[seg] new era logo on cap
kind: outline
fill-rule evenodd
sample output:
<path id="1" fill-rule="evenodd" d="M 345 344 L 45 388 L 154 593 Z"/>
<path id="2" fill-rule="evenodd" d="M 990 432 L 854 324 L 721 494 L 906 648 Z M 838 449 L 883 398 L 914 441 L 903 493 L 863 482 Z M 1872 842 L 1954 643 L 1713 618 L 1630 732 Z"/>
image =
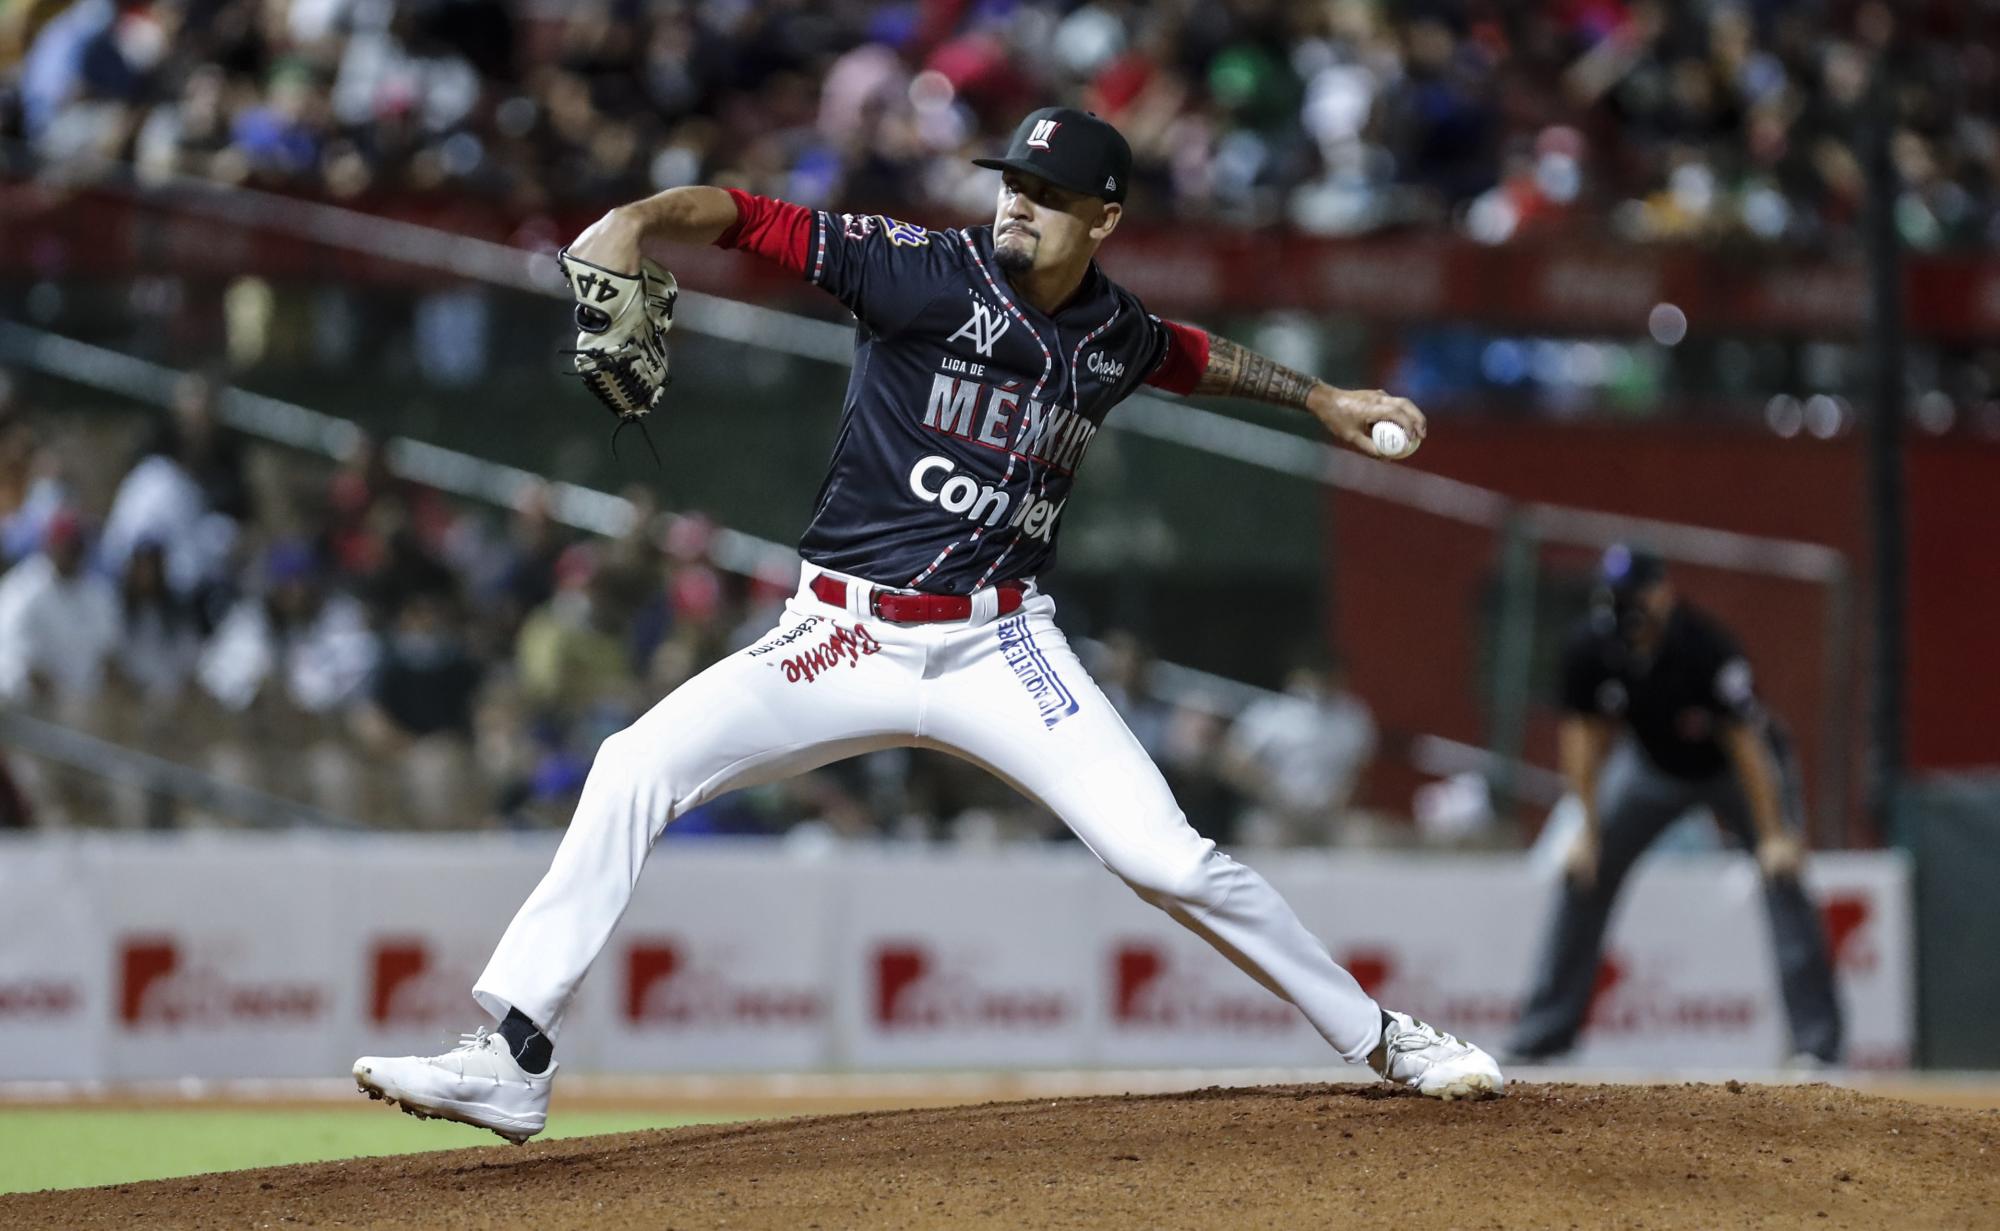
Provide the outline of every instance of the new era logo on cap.
<path id="1" fill-rule="evenodd" d="M 1050 148 L 1049 140 L 1060 126 L 1060 121 L 1044 119 L 1036 121 L 1025 143 L 1028 147 L 1046 150 Z"/>
<path id="2" fill-rule="evenodd" d="M 1115 176 L 1108 176 L 1105 182 L 1105 190 L 1109 192 L 1115 192 L 1117 189 L 1117 184 Z"/>

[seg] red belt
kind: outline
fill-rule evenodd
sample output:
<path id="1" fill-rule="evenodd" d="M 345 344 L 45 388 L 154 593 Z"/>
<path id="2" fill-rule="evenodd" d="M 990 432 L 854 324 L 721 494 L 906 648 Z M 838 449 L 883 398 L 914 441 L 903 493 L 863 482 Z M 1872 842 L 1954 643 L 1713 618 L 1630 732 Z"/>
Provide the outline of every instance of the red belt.
<path id="1" fill-rule="evenodd" d="M 967 620 L 972 614 L 972 599 L 967 596 L 910 592 L 884 591 L 877 589 L 870 596 L 871 615 L 888 622 L 908 624 Z M 809 588 L 823 602 L 838 607 L 847 607 L 847 584 L 840 579 L 823 573 L 813 577 Z M 994 587 L 998 595 L 997 615 L 1006 615 L 1020 608 L 1024 600 L 1025 588 L 1020 582 L 1007 581 Z"/>

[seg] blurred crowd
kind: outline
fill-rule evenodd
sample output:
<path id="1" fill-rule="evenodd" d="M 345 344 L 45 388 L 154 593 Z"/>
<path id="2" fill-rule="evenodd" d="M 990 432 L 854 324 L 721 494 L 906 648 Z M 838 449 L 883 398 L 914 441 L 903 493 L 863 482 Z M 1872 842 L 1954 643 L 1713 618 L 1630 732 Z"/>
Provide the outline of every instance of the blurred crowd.
<path id="1" fill-rule="evenodd" d="M 965 160 L 996 148 L 1024 111 L 1058 99 L 1086 106 L 1120 124 L 1138 155 L 1133 207 L 1144 215 L 1344 234 L 1412 222 L 1448 222 L 1490 243 L 1581 215 L 1634 239 L 1741 236 L 1816 242 L 1852 231 L 1865 187 L 1857 134 L 1866 118 L 1882 119 L 1905 190 L 1897 221 L 1916 246 L 2000 242 L 2000 15 L 1991 4 L 1933 0 L 1562 0 L 1533 4 L 1454 0 L 1392 5 L 1383 0 L 636 0 L 517 4 L 496 0 L 20 0 L 0 8 L 0 135 L 28 145 L 46 167 L 80 173 L 104 158 L 135 161 L 143 176 L 190 175 L 359 202 L 417 194 L 478 195 L 527 219 L 697 181 L 735 184 L 811 204 L 888 209 L 933 220 L 986 214 L 992 185 Z"/>
<path id="2" fill-rule="evenodd" d="M 379 443 L 359 434 L 338 466 L 250 443 L 218 423 L 219 376 L 192 371 L 174 385 L 171 413 L 142 421 L 87 414 L 39 415 L 0 371 L 0 709 L 34 716 L 261 793 L 383 828 L 530 827 L 565 823 L 599 742 L 698 670 L 771 629 L 796 576 L 744 577 L 710 563 L 716 527 L 699 515 L 664 515 L 641 486 L 625 493 L 635 513 L 625 533 L 609 538 L 572 533 L 553 517 L 548 489 L 530 485 L 504 514 L 463 505 L 394 474 Z M 1201 696 L 1164 697 L 1152 683 L 1149 653 L 1131 633 L 1112 631 L 1098 643 L 1093 670 L 1204 833 L 1232 843 L 1322 845 L 1371 841 L 1375 822 L 1350 806 L 1377 746 L 1374 720 L 1328 658 L 1303 653 L 1283 688 L 1234 713 Z M 716 801 L 676 820 L 670 835 L 790 832 L 987 843 L 1061 836 L 1059 823 L 985 773 L 943 755 L 896 749 Z M 0 754 L 0 825 L 163 827 L 242 821 L 227 808 L 188 808 L 146 777 L 81 771 L 41 755 Z"/>

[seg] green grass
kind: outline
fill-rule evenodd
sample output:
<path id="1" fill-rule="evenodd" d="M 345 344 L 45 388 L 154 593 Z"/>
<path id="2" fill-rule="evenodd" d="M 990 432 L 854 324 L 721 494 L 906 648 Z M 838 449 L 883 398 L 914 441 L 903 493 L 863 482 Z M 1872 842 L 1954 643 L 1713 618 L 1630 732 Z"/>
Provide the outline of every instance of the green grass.
<path id="1" fill-rule="evenodd" d="M 442 1121 L 421 1121 L 381 1106 L 329 1107 L 322 1110 L 231 1108 L 12 1108 L 0 1110 L 0 1193 L 102 1185 L 193 1174 L 353 1157 L 482 1146 L 513 1149 L 491 1133 Z M 541 1140 L 748 1118 L 728 1115 L 697 1116 L 579 1111 L 557 1115 Z"/>

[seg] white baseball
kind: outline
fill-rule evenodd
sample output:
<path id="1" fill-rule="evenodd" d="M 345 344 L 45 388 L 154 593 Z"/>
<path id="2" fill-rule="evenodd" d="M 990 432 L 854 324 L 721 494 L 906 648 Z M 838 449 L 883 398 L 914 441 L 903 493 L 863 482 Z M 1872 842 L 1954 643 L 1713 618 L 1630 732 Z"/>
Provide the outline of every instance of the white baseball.
<path id="1" fill-rule="evenodd" d="M 1373 423 L 1371 430 L 1371 439 L 1378 453 L 1385 458 L 1401 458 L 1410 448 L 1410 441 L 1404 429 L 1396 423 L 1384 420 Z"/>

